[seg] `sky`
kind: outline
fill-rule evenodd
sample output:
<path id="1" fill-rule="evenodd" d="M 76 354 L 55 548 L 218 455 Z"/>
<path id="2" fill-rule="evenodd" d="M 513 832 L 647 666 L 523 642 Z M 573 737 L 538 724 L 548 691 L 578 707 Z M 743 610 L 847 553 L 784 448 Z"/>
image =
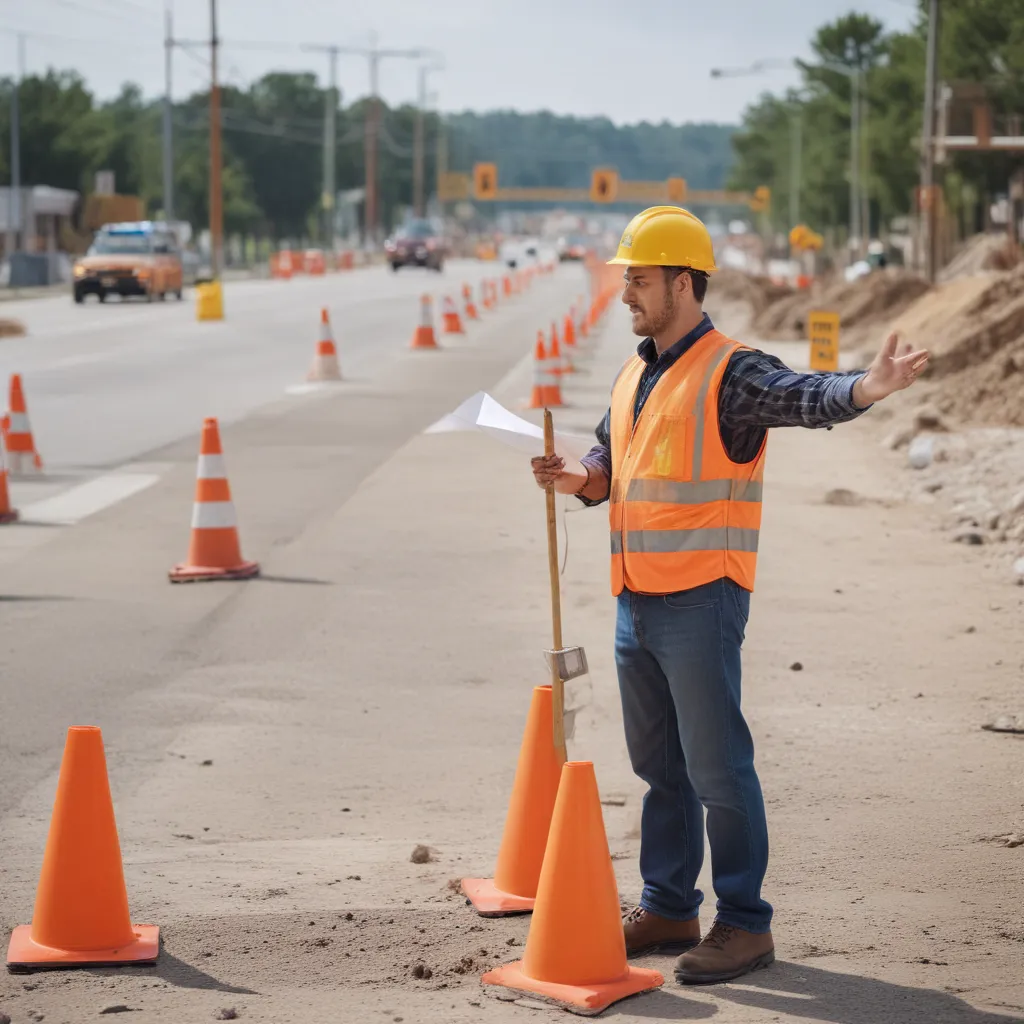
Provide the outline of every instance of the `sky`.
<path id="1" fill-rule="evenodd" d="M 780 70 L 739 77 L 711 79 L 712 67 L 744 68 L 756 61 L 810 57 L 809 40 L 818 26 L 852 10 L 871 14 L 893 29 L 906 29 L 914 19 L 916 0 L 723 0 L 701 4 L 688 0 L 413 0 L 217 0 L 222 82 L 243 86 L 271 70 L 312 71 L 326 81 L 328 56 L 302 46 L 367 47 L 374 35 L 385 49 L 435 51 L 444 67 L 428 76 L 430 106 L 444 111 L 504 109 L 545 110 L 581 116 L 607 116 L 617 123 L 711 121 L 737 123 L 745 106 L 765 91 L 779 91 L 798 82 L 794 71 Z M 164 3 L 172 4 L 174 38 L 199 41 L 210 36 L 210 0 L 0 0 L 0 75 L 10 75 L 17 66 L 17 34 L 23 32 L 26 71 L 39 74 L 49 67 L 78 70 L 98 97 L 111 98 L 125 81 L 137 82 L 148 97 L 164 94 Z M 392 56 L 380 62 L 380 92 L 388 103 L 414 102 L 417 95 L 417 60 Z M 208 50 L 174 50 L 172 93 L 178 98 L 205 87 L 209 79 Z M 369 63 L 363 55 L 340 55 L 337 80 L 345 103 L 368 93 Z"/>

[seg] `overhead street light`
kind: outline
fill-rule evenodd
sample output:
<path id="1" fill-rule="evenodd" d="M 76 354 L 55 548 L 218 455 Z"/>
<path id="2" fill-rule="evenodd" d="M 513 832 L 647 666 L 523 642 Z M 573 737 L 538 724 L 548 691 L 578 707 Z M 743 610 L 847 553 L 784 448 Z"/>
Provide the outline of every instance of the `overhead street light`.
<path id="1" fill-rule="evenodd" d="M 836 62 L 828 61 L 818 64 L 804 65 L 794 58 L 790 60 L 772 59 L 758 61 L 745 68 L 715 68 L 711 70 L 711 78 L 739 77 L 759 74 L 766 71 L 804 67 L 809 69 L 818 68 L 835 72 L 847 76 L 851 82 L 851 134 L 849 232 L 851 244 L 861 245 L 861 190 L 860 157 L 862 126 L 867 116 L 861 117 L 861 86 L 864 70 Z M 800 115 L 796 112 L 791 123 L 791 190 L 800 188 L 802 148 Z M 799 207 L 791 197 L 790 216 L 794 227 L 799 214 Z"/>

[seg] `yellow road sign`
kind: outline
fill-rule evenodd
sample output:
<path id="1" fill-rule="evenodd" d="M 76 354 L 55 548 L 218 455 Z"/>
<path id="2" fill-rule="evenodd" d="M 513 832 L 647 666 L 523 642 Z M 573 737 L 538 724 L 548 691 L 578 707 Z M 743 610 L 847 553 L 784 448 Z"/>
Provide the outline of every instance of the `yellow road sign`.
<path id="1" fill-rule="evenodd" d="M 609 169 L 598 169 L 593 171 L 590 192 L 590 200 L 597 203 L 611 203 L 616 201 L 619 188 L 619 181 L 617 172 Z"/>
<path id="2" fill-rule="evenodd" d="M 810 369 L 815 372 L 833 372 L 839 369 L 839 352 L 840 318 L 838 313 L 825 311 L 811 311 L 808 315 L 808 326 L 810 345 Z"/>
<path id="3" fill-rule="evenodd" d="M 767 186 L 761 186 L 757 187 L 749 204 L 751 210 L 756 212 L 769 211 L 771 203 L 771 189 Z"/>
<path id="4" fill-rule="evenodd" d="M 495 199 L 497 192 L 498 175 L 496 163 L 479 163 L 474 166 L 474 197 L 478 200 L 491 200 Z"/>
<path id="5" fill-rule="evenodd" d="M 441 175 L 438 184 L 438 199 L 442 202 L 456 202 L 468 200 L 470 196 L 470 179 L 468 174 L 454 172 L 448 172 Z"/>

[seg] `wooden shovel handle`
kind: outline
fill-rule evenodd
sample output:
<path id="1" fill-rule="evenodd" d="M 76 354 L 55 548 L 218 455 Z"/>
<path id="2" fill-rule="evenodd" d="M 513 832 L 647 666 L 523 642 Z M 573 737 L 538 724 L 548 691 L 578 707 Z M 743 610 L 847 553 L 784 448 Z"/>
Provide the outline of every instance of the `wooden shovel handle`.
<path id="1" fill-rule="evenodd" d="M 560 596 L 560 578 L 558 553 L 555 493 L 553 484 L 548 484 L 545 490 L 546 497 L 548 554 L 551 598 L 553 637 L 553 649 L 558 652 L 563 648 Z M 562 764 L 567 760 L 564 720 L 564 683 L 558 672 L 557 661 L 553 661 L 552 667 L 553 715 L 553 736 L 556 753 Z M 554 434 L 551 410 L 544 409 L 544 434 L 545 456 L 554 455 Z"/>

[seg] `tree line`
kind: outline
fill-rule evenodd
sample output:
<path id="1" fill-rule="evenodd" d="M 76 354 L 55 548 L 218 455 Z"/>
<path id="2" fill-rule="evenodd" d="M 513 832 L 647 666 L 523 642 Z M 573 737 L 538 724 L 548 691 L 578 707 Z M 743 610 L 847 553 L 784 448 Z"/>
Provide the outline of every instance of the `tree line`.
<path id="1" fill-rule="evenodd" d="M 655 181 L 679 174 L 701 189 L 723 187 L 731 165 L 730 126 L 650 124 L 615 126 L 610 120 L 502 111 L 447 115 L 444 126 L 448 170 L 470 172 L 474 162 L 496 162 L 503 186 L 579 187 L 588 184 L 592 168 L 603 165 L 617 166 L 624 177 Z M 281 237 L 318 236 L 322 181 L 325 91 L 312 73 L 273 72 L 244 88 L 222 87 L 224 222 L 227 232 Z M 44 75 L 26 77 L 19 86 L 22 182 L 91 192 L 96 170 L 113 169 L 118 192 L 141 196 L 151 217 L 162 214 L 162 100 L 146 99 L 137 86 L 127 83 L 113 100 L 99 101 L 76 72 L 52 70 Z M 208 221 L 208 92 L 198 92 L 173 105 L 175 216 L 202 227 Z M 417 111 L 411 106 L 390 107 L 381 101 L 378 140 L 379 205 L 385 226 L 413 202 L 413 139 Z M 365 98 L 336 110 L 336 184 L 339 191 L 363 186 Z M 0 81 L 0 180 L 10 181 L 9 120 L 11 81 Z M 433 191 L 438 154 L 439 117 L 431 112 L 425 116 L 425 168 L 428 191 Z"/>
<path id="2" fill-rule="evenodd" d="M 815 58 L 802 65 L 802 85 L 783 94 L 765 94 L 745 111 L 740 128 L 733 138 L 735 160 L 730 181 L 736 189 L 767 183 L 773 188 L 772 223 L 780 230 L 788 225 L 793 122 L 798 117 L 802 128 L 802 182 L 799 195 L 802 219 L 819 231 L 834 229 L 841 235 L 847 224 L 849 207 L 851 76 L 823 66 L 831 63 L 862 71 L 866 112 L 863 147 L 868 169 L 866 183 L 872 232 L 914 209 L 919 173 L 924 100 L 927 27 L 926 0 L 922 0 L 915 25 L 907 32 L 888 32 L 882 23 L 867 15 L 850 14 L 820 27 L 810 43 Z M 976 83 L 984 87 L 997 113 L 1024 114 L 1024 0 L 942 0 L 937 69 L 940 83 Z M 947 207 L 968 231 L 981 228 L 986 208 L 994 196 L 1007 191 L 1009 178 L 1022 164 L 1021 153 L 951 153 L 940 173 Z"/>

